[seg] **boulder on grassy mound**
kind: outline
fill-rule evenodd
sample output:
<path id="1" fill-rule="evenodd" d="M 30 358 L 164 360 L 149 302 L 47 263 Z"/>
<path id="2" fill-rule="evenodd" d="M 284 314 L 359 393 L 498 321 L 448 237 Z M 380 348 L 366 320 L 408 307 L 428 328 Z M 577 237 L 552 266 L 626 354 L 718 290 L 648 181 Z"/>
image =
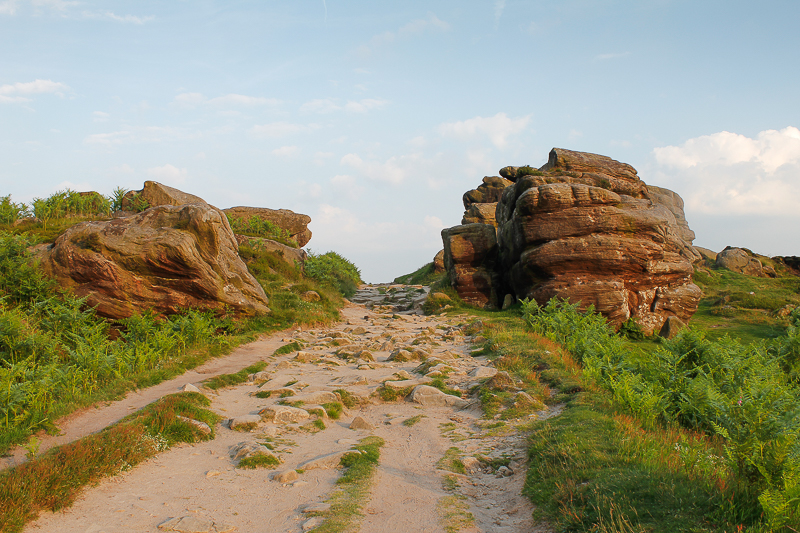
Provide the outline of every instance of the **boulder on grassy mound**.
<path id="1" fill-rule="evenodd" d="M 249 272 L 239 256 L 237 243 L 225 217 L 220 211 L 206 204 L 166 205 L 152 208 L 133 216 L 106 221 L 83 222 L 71 227 L 38 255 L 44 271 L 65 287 L 71 288 L 78 296 L 87 297 L 87 304 L 96 308 L 99 315 L 115 319 L 125 318 L 137 313 L 151 310 L 161 314 L 172 314 L 186 308 L 199 308 L 223 311 L 229 309 L 241 314 L 260 314 L 268 312 L 268 299 L 262 288 Z"/>

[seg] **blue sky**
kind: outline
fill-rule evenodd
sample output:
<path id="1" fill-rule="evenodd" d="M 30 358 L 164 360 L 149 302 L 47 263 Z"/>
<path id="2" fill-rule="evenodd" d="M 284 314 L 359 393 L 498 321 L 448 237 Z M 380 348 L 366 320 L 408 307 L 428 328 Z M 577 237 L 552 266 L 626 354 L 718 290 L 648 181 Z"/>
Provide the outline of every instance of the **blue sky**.
<path id="1" fill-rule="evenodd" d="M 336 250 L 358 264 L 367 282 L 389 281 L 428 262 L 441 247 L 440 229 L 461 223 L 461 195 L 506 165 L 543 165 L 552 146 L 604 154 L 636 166 L 643 181 L 675 190 L 686 199 L 688 221 L 697 234 L 695 244 L 718 250 L 727 245 L 746 246 L 766 255 L 800 255 L 800 119 L 797 93 L 800 74 L 800 2 L 787 1 L 464 1 L 161 1 L 0 0 L 0 194 L 26 202 L 67 187 L 109 194 L 116 185 L 136 190 L 149 178 L 197 194 L 218 207 L 248 205 L 290 209 L 311 215 L 314 236 L 307 247 L 316 252 Z"/>

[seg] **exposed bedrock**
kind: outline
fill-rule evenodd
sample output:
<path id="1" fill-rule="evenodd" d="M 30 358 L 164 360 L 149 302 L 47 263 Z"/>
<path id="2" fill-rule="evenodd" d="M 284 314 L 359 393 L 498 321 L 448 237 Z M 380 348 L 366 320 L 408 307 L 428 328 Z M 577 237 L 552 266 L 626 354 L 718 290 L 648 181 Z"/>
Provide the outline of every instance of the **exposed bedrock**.
<path id="1" fill-rule="evenodd" d="M 222 211 L 205 204 L 196 203 L 187 205 L 165 205 L 154 207 L 136 215 L 107 221 L 85 222 L 71 227 L 38 257 L 44 270 L 63 286 L 72 288 L 77 295 L 87 297 L 87 305 L 94 307 L 102 317 L 123 318 L 148 310 L 168 315 L 189 307 L 216 310 L 230 309 L 238 313 L 255 314 L 268 312 L 268 299 L 259 283 L 254 279 L 239 256 L 237 242 Z"/>
<path id="2" fill-rule="evenodd" d="M 650 188 L 640 180 L 634 168 L 604 156 L 553 148 L 547 164 L 527 175 L 519 175 L 522 168 L 506 167 L 503 173 L 510 176 L 509 168 L 515 168 L 515 182 L 504 189 L 496 209 L 497 241 L 495 258 L 489 254 L 482 258 L 483 264 L 494 266 L 494 276 L 483 276 L 496 282 L 492 289 L 482 290 L 503 297 L 509 293 L 519 299 L 532 297 L 542 304 L 553 297 L 562 297 L 586 307 L 592 305 L 617 326 L 633 316 L 646 331 L 658 331 L 668 316 L 676 316 L 685 322 L 695 313 L 701 294 L 700 289 L 691 283 L 692 264 L 699 256 L 690 243 L 694 237 L 683 215 L 683 202 L 677 194 L 662 188 Z M 451 283 L 467 302 L 474 291 L 461 289 L 462 279 L 469 278 L 463 267 L 458 276 L 451 270 Z M 442 231 L 444 236 L 458 234 L 457 227 Z"/>
<path id="3" fill-rule="evenodd" d="M 496 288 L 499 284 L 497 264 L 497 240 L 495 227 L 487 224 L 467 224 L 442 230 L 442 235 L 444 246 L 444 263 L 452 284 L 464 300 L 481 307 L 496 307 L 498 303 Z"/>

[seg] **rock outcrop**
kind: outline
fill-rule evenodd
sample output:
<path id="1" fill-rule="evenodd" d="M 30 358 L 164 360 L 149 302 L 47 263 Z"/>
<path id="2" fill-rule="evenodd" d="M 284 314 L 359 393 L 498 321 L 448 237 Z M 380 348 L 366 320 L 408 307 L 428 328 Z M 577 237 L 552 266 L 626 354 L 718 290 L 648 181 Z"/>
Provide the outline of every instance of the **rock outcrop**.
<path id="1" fill-rule="evenodd" d="M 255 250 L 265 251 L 274 253 L 290 266 L 297 267 L 302 269 L 307 258 L 307 254 L 304 250 L 284 245 L 273 240 L 259 237 L 254 237 L 235 234 L 235 239 L 240 247 L 247 246 Z"/>
<path id="2" fill-rule="evenodd" d="M 84 222 L 71 227 L 39 255 L 43 269 L 63 286 L 72 288 L 77 295 L 87 297 L 87 304 L 96 308 L 99 315 L 115 319 L 125 318 L 142 311 L 152 310 L 158 313 L 171 314 L 189 306 L 215 310 L 231 309 L 240 314 L 256 314 L 268 312 L 268 299 L 260 285 L 250 274 L 238 254 L 238 246 L 227 220 L 220 211 L 200 202 L 187 205 L 160 205 L 133 216 L 106 221 Z"/>
<path id="3" fill-rule="evenodd" d="M 284 209 L 274 209 L 255 207 L 248 207 L 241 206 L 229 208 L 224 210 L 225 214 L 231 217 L 236 217 L 248 220 L 253 217 L 256 217 L 269 222 L 288 232 L 292 239 L 296 241 L 299 247 L 305 246 L 310 240 L 312 236 L 312 232 L 307 228 L 312 219 L 307 215 L 296 213 L 290 210 Z"/>
<path id="4" fill-rule="evenodd" d="M 452 284 L 464 300 L 481 307 L 496 307 L 498 303 L 496 288 L 498 284 L 497 275 L 497 237 L 495 227 L 487 224 L 468 224 L 442 230 L 442 236 L 444 244 L 444 263 Z"/>
<path id="5" fill-rule="evenodd" d="M 717 267 L 755 277 L 777 277 L 775 270 L 769 266 L 764 266 L 761 261 L 748 250 L 734 247 L 727 247 L 717 255 L 716 260 Z"/>
<path id="6" fill-rule="evenodd" d="M 142 190 L 138 191 L 128 191 L 122 199 L 122 209 L 125 211 L 136 211 L 142 208 L 166 205 L 185 205 L 189 204 L 200 205 L 209 205 L 206 201 L 199 197 L 162 184 L 154 181 L 145 181 Z"/>
<path id="7" fill-rule="evenodd" d="M 533 298 L 542 304 L 553 297 L 562 297 L 586 307 L 592 305 L 617 326 L 633 316 L 647 332 L 658 331 L 668 316 L 676 316 L 686 322 L 696 310 L 701 294 L 700 288 L 691 283 L 692 263 L 700 257 L 690 244 L 694 236 L 685 220 L 679 195 L 665 189 L 647 187 L 633 167 L 604 156 L 553 148 L 546 164 L 537 170 L 529 167 L 504 167 L 502 174 L 515 180 L 504 189 L 496 210 L 497 237 L 495 257 L 486 247 L 493 226 L 473 224 L 442 230 L 447 266 L 453 286 L 465 300 L 480 306 L 497 305 L 497 297 L 511 294 L 518 299 Z M 456 236 L 472 245 L 447 246 Z M 473 249 L 473 254 L 460 252 L 469 260 L 459 259 L 458 249 Z M 484 282 L 476 289 L 475 278 L 492 281 L 492 287 Z M 477 260 L 478 250 L 486 253 Z"/>

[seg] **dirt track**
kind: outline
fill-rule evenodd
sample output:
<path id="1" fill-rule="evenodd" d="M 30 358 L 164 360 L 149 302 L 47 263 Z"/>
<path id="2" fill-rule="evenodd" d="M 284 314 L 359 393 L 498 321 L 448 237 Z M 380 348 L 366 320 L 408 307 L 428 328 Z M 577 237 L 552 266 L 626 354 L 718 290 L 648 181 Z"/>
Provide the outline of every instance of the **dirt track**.
<path id="1" fill-rule="evenodd" d="M 440 361 L 449 386 L 467 391 L 481 373 L 494 372 L 483 357 L 469 357 L 471 338 L 462 334 L 462 320 L 399 313 L 396 307 L 369 306 L 386 298 L 372 287 L 355 299 L 368 304 L 349 304 L 343 311 L 343 321 L 334 327 L 279 334 L 254 342 L 179 378 L 128 396 L 125 400 L 75 414 L 62 424 L 64 442 L 97 430 L 157 398 L 218 373 L 233 372 L 261 359 L 269 362 L 263 382 L 258 380 L 216 392 L 206 391 L 214 411 L 229 419 L 255 413 L 280 401 L 278 394 L 263 399 L 253 396 L 254 391 L 291 388 L 296 397 L 311 400 L 310 394 L 343 389 L 362 399 L 361 404 L 344 412 L 339 420 L 323 419 L 326 428 L 320 431 L 308 424 L 314 417 L 295 423 L 260 422 L 256 428 L 243 432 L 219 425 L 214 441 L 176 447 L 85 492 L 73 507 L 63 512 L 44 514 L 24 531 L 100 533 L 156 532 L 170 519 L 185 517 L 184 531 L 293 532 L 314 526 L 303 510 L 309 505 L 325 502 L 340 472 L 334 460 L 323 460 L 327 454 L 346 451 L 359 439 L 373 434 L 384 439 L 380 463 L 359 527 L 362 532 L 445 532 L 443 517 L 454 509 L 453 502 L 461 502 L 475 521 L 460 531 L 548 531 L 532 521 L 532 505 L 520 495 L 525 473 L 524 437 L 505 426 L 490 428 L 477 403 L 461 401 L 458 406 L 426 405 L 410 401 L 382 402 L 374 397 L 376 389 L 386 380 L 397 381 L 399 372 L 414 382 L 430 380 L 413 371 L 420 361 L 386 361 L 394 349 L 422 350 Z M 240 469 L 229 453 L 238 443 L 270 441 L 282 463 L 275 469 Z M 450 448 L 463 460 L 467 474 L 454 474 L 437 466 Z M 509 470 L 493 471 L 471 457 L 510 458 Z M 290 341 L 303 342 L 303 352 L 274 357 L 274 350 Z M 283 483 L 273 480 L 274 473 L 299 468 L 301 472 L 295 481 Z M 348 427 L 357 415 L 365 419 L 372 428 L 352 430 Z M 447 475 L 456 475 L 458 487 L 445 489 L 442 482 Z M 376 360 L 370 363 L 368 354 L 359 352 L 367 349 Z M 402 423 L 419 415 L 416 424 Z M 313 409 L 307 400 L 301 408 Z M 319 464 L 307 462 L 323 457 Z"/>

